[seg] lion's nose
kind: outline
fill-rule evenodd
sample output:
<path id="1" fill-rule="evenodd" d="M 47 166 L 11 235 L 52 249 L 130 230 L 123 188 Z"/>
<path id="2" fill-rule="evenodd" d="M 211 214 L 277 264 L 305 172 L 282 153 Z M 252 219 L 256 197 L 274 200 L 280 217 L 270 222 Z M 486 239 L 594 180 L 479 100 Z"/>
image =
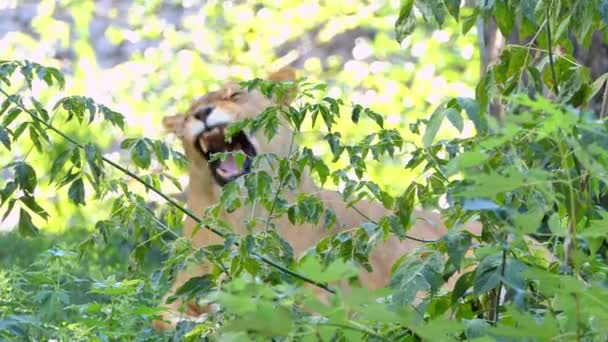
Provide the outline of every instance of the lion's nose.
<path id="1" fill-rule="evenodd" d="M 194 117 L 199 120 L 205 123 L 206 119 L 214 109 L 214 107 L 210 106 L 211 107 L 206 107 L 199 110 L 194 114 Z"/>

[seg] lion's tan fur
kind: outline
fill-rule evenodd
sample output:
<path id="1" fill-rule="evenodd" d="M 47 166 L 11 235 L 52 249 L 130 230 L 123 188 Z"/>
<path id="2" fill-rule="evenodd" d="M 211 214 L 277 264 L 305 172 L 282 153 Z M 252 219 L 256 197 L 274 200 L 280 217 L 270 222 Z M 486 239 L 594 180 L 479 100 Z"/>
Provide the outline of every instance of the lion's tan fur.
<path id="1" fill-rule="evenodd" d="M 218 91 L 209 93 L 195 101 L 185 115 L 167 117 L 164 121 L 165 127 L 179 136 L 183 142 L 185 152 L 190 161 L 189 175 L 190 179 L 187 194 L 187 205 L 198 217 L 202 217 L 206 208 L 218 202 L 221 189 L 215 182 L 205 160 L 193 147 L 193 136 L 188 136 L 188 123 L 193 112 L 202 105 L 213 105 L 231 113 L 235 121 L 261 112 L 272 103 L 257 92 L 247 93 L 247 100 L 236 103 L 229 100 L 231 94 L 239 90 L 237 85 L 229 85 Z M 341 196 L 335 191 L 320 190 L 308 176 L 300 186 L 299 191 L 315 194 L 323 201 L 325 206 L 332 209 L 337 217 L 338 227 L 331 232 L 327 232 L 321 225 L 314 227 L 310 225 L 292 226 L 285 216 L 273 221 L 281 235 L 285 239 L 293 246 L 294 252 L 298 255 L 318 242 L 325 237 L 340 230 L 355 228 L 366 218 L 351 208 L 346 208 Z M 411 240 L 400 241 L 393 236 L 377 246 L 369 258 L 374 272 L 361 271 L 360 280 L 363 286 L 373 289 L 386 286 L 389 280 L 391 268 L 395 261 L 405 253 L 418 247 L 421 243 Z M 438 213 L 425 211 L 417 211 L 412 215 L 418 219 L 408 234 L 421 239 L 437 240 L 447 232 Z M 283 156 L 287 154 L 291 132 L 284 124 L 278 135 L 269 143 L 259 138 L 258 152 L 273 152 Z M 195 248 L 223 242 L 221 238 L 204 229 L 192 236 L 196 223 L 187 217 L 184 227 L 184 237 L 191 238 Z M 237 233 L 245 233 L 244 220 L 251 216 L 251 208 L 242 208 L 231 214 L 224 213 L 223 217 Z M 389 213 L 385 208 L 378 204 L 362 201 L 355 206 L 367 217 L 376 220 Z M 207 271 L 207 267 L 203 267 L 180 274 L 174 286 L 173 291 L 190 277 Z M 272 75 L 270 79 L 282 81 L 293 77 L 293 71 L 283 70 Z M 481 230 L 478 224 L 474 223 L 467 228 L 477 233 Z M 201 312 L 190 306 L 190 314 L 195 315 Z M 181 303 L 175 302 L 169 309 L 176 310 Z M 259 212 L 258 216 L 266 215 Z M 156 324 L 161 328 L 166 326 Z"/>

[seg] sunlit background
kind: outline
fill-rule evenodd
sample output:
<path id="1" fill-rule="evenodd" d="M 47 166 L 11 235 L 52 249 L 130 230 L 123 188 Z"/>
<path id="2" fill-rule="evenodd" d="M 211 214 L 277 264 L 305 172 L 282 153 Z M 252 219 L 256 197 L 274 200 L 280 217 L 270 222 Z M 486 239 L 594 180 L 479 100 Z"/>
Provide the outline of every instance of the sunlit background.
<path id="1" fill-rule="evenodd" d="M 101 147 L 106 156 L 124 165 L 130 164 L 128 154 L 119 148 L 123 138 L 144 136 L 163 139 L 180 149 L 177 139 L 164 135 L 161 123 L 163 116 L 184 111 L 195 97 L 220 86 L 229 80 L 245 80 L 264 75 L 283 66 L 292 65 L 310 82 L 328 83 L 326 96 L 344 99 L 347 105 L 360 104 L 382 114 L 388 127 L 397 128 L 415 144 L 421 138 L 410 133 L 409 124 L 426 117 L 448 96 L 474 97 L 474 85 L 479 76 L 480 67 L 475 33 L 461 35 L 452 19 L 440 29 L 422 26 L 400 44 L 395 41 L 394 27 L 400 1 L 331 0 L 327 1 L 156 1 L 152 0 L 124 1 L 115 0 L 95 1 L 68 0 L 28 1 L 1 0 L 0 5 L 0 57 L 5 60 L 24 59 L 59 68 L 67 77 L 64 91 L 35 82 L 32 95 L 50 108 L 62 97 L 68 95 L 85 95 L 123 114 L 127 124 L 126 134 L 106 123 L 95 122 L 89 126 L 64 122 L 61 111 L 52 114 L 54 124 L 83 142 L 92 142 Z M 50 215 L 48 221 L 34 217 L 43 234 L 26 240 L 13 233 L 0 235 L 0 264 L 6 267 L 29 267 L 33 262 L 46 267 L 49 247 L 72 252 L 93 231 L 95 222 L 109 217 L 110 202 L 87 197 L 87 206 L 76 207 L 68 200 L 67 189 L 47 185 L 52 160 L 67 147 L 66 142 L 53 137 L 53 144 L 44 155 L 39 155 L 24 138 L 8 153 L 0 146 L 0 166 L 23 158 L 36 169 L 39 181 L 37 199 Z M 75 273 L 100 278 L 128 273 L 127 256 L 132 244 L 117 231 L 109 247 L 89 252 L 85 261 L 73 263 Z M 368 165 L 370 178 L 395 194 L 421 175 L 405 173 L 403 169 L 409 150 L 405 149 L 394 159 Z M 336 128 L 347 141 L 355 141 L 374 130 L 370 120 L 352 124 L 347 113 Z M 329 150 L 314 129 L 307 129 L 298 140 L 322 156 Z M 11 231 L 18 219 L 16 210 L 0 223 L 0 231 Z M 146 260 L 153 267 L 164 257 L 154 250 Z M 458 132 L 446 122 L 439 135 L 454 135 Z M 169 186 L 164 190 L 172 194 L 180 193 L 177 188 Z M 54 315 L 53 303 L 44 302 L 49 313 Z M 471 134 L 471 124 L 466 122 L 463 134 Z M 8 91 L 21 91 L 17 81 Z M 176 168 L 176 172 L 185 183 L 184 173 Z M 1 169 L 0 178 L 6 178 L 7 171 Z M 5 179 L 0 179 L 0 187 L 4 187 Z"/>

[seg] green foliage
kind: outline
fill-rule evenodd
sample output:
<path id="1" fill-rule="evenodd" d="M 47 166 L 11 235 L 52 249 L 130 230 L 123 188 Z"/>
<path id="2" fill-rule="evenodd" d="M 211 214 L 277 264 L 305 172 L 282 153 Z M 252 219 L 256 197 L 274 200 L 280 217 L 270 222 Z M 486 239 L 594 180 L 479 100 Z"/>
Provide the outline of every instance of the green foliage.
<path id="1" fill-rule="evenodd" d="M 607 213 L 604 200 L 608 187 L 608 125 L 583 107 L 597 94 L 606 76 L 593 81 L 584 67 L 574 63 L 566 37 L 570 31 L 585 46 L 594 32 L 606 26 L 605 1 L 563 1 L 559 7 L 548 1 L 485 1 L 474 7 L 460 7 L 460 1 L 404 1 L 395 26 L 399 42 L 414 32 L 416 14 L 441 26 L 452 18 L 462 23 L 462 32 L 468 31 L 477 17 L 494 17 L 504 35 L 516 30 L 524 37 L 547 31 L 527 46 L 510 45 L 477 85 L 475 100 L 458 95 L 437 106 L 430 116 L 411 123 L 408 135 L 389 125 L 379 111 L 328 96 L 326 87 L 304 81 L 277 83 L 256 79 L 242 84 L 279 99 L 297 90 L 299 105 L 274 107 L 229 127 L 229 135 L 241 130 L 262 130 L 268 139 L 275 137 L 284 118 L 297 137 L 311 124 L 327 148 L 330 162 L 313 154 L 312 148 L 291 148 L 287 156 L 261 153 L 254 158 L 252 172 L 224 186 L 219 202 L 200 219 L 200 227 L 225 238 L 223 243 L 196 250 L 178 234 L 184 215 L 193 215 L 164 194 L 167 181 L 180 188 L 172 170 L 185 164 L 184 157 L 163 142 L 146 137 L 127 138 L 120 143 L 136 172 L 109 158 L 87 132 L 93 124 L 125 130 L 125 116 L 85 96 L 67 96 L 53 105 L 24 96 L 39 81 L 64 88 L 65 79 L 58 70 L 27 61 L 0 61 L 0 88 L 5 97 L 0 108 L 0 142 L 12 155 L 4 167 L 0 198 L 4 218 L 17 211 L 20 236 L 35 236 L 41 224 L 54 218 L 53 204 L 40 201 L 42 186 L 67 187 L 67 198 L 78 208 L 97 206 L 94 229 L 86 232 L 78 248 L 43 246 L 39 257 L 25 269 L 16 266 L 0 271 L 0 337 L 10 339 L 156 340 L 159 336 L 150 329 L 150 321 L 162 312 L 158 299 L 178 270 L 209 260 L 216 266 L 213 272 L 187 280 L 169 301 L 179 298 L 217 302 L 221 308 L 202 323 L 181 323 L 172 338 L 191 340 L 361 340 L 548 340 L 607 340 L 606 275 Z M 328 236 L 297 260 L 290 245 L 280 237 L 273 221 L 285 214 L 292 224 L 321 223 L 329 230 L 341 221 L 316 195 L 298 191 L 306 172 L 338 189 L 346 206 L 354 206 L 364 198 L 382 203 L 392 214 Z M 439 211 L 450 232 L 401 258 L 394 266 L 389 287 L 371 292 L 357 286 L 356 276 L 360 267 L 370 269 L 370 253 L 386 238 L 417 239 L 408 235 L 416 205 Z M 411 156 L 405 166 L 398 160 L 400 172 L 420 175 L 419 180 L 407 184 L 401 195 L 368 178 L 375 163 L 394 162 L 405 149 Z M 98 268 L 91 273 L 83 265 L 94 249 L 121 245 L 126 252 L 112 257 L 125 260 L 126 270 Z M 253 208 L 247 235 L 235 235 L 221 217 L 221 210 L 232 211 L 245 207 Z M 445 120 L 460 133 L 471 122 L 478 134 L 454 138 L 441 134 Z M 354 125 L 372 127 L 360 138 L 342 129 L 345 112 Z M 488 113 L 488 104 L 496 99 L 504 106 L 506 115 L 499 121 Z M 19 149 L 26 142 L 45 163 L 35 163 Z M 328 302 L 320 302 L 304 283 L 328 292 Z M 478 236 L 461 228 L 471 221 L 479 221 L 482 227 Z M 161 251 L 164 262 L 150 265 L 147 260 Z M 269 215 L 259 219 L 254 213 L 256 206 L 263 207 Z M 566 54 L 554 56 L 550 46 L 564 47 Z M 66 127 L 58 126 L 56 117 L 62 115 Z M 162 202 L 148 198 L 152 192 L 162 197 Z M 18 86 L 20 77 L 27 88 Z M 342 283 L 351 283 L 347 292 Z"/>

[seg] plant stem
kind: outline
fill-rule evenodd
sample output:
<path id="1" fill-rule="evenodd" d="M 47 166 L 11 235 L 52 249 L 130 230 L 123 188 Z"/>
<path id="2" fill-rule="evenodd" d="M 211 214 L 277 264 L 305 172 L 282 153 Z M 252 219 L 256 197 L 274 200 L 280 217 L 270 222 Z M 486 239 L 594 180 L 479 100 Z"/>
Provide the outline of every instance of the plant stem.
<path id="1" fill-rule="evenodd" d="M 179 210 L 199 224 L 203 222 L 189 210 L 178 203 L 157 189 L 135 174 L 118 164 L 107 158 L 102 156 L 102 161 L 110 165 L 130 177 L 141 183 L 144 187 L 160 196 L 171 205 Z M 313 285 L 333 294 L 335 294 L 334 290 L 330 288 L 327 284 L 315 281 L 309 278 L 291 270 L 254 251 L 252 255 L 261 261 L 283 273 Z M 1 87 L 0 92 L 23 111 L 27 113 L 35 120 L 39 122 L 52 131 L 79 148 L 84 149 L 83 145 L 44 120 L 25 107 L 2 89 Z M 212 227 L 206 226 L 202 227 L 225 239 L 225 235 L 220 231 Z M 236 242 L 233 244 L 238 247 L 240 243 Z"/>
<path id="2" fill-rule="evenodd" d="M 553 58 L 552 41 L 552 37 L 550 25 L 549 14 L 550 14 L 549 10 L 549 6 L 546 6 L 546 27 L 548 46 L 548 53 L 549 61 L 552 77 L 554 88 L 554 92 L 556 96 L 559 96 L 559 91 L 556 74 Z"/>
<path id="3" fill-rule="evenodd" d="M 608 80 L 606 80 L 606 81 L 604 84 L 604 90 L 602 104 L 600 112 L 600 118 L 603 119 L 608 113 Z"/>
<path id="4" fill-rule="evenodd" d="M 286 179 L 281 179 L 275 193 L 275 195 L 270 209 L 265 223 L 264 232 L 264 236 L 266 236 L 268 230 L 270 225 L 271 218 L 277 203 L 279 195 L 284 185 L 284 180 Z M 292 151 L 296 133 L 294 130 L 292 133 L 290 142 L 287 155 L 289 159 L 290 155 L 291 156 Z"/>
<path id="5" fill-rule="evenodd" d="M 351 205 L 350 207 L 356 212 L 364 218 L 370 222 L 378 226 L 378 222 L 372 219 L 364 213 L 358 209 L 355 205 Z M 410 236 L 408 235 L 402 235 L 406 238 L 415 241 L 423 243 L 433 243 L 439 241 L 437 240 L 427 240 Z"/>
<path id="6" fill-rule="evenodd" d="M 499 319 L 500 300 L 501 296 L 501 292 L 503 284 L 503 280 L 505 273 L 506 263 L 507 249 L 503 248 L 502 258 L 501 265 L 501 280 L 500 280 L 497 288 L 497 292 L 494 305 L 494 316 L 493 324 L 495 327 Z"/>

